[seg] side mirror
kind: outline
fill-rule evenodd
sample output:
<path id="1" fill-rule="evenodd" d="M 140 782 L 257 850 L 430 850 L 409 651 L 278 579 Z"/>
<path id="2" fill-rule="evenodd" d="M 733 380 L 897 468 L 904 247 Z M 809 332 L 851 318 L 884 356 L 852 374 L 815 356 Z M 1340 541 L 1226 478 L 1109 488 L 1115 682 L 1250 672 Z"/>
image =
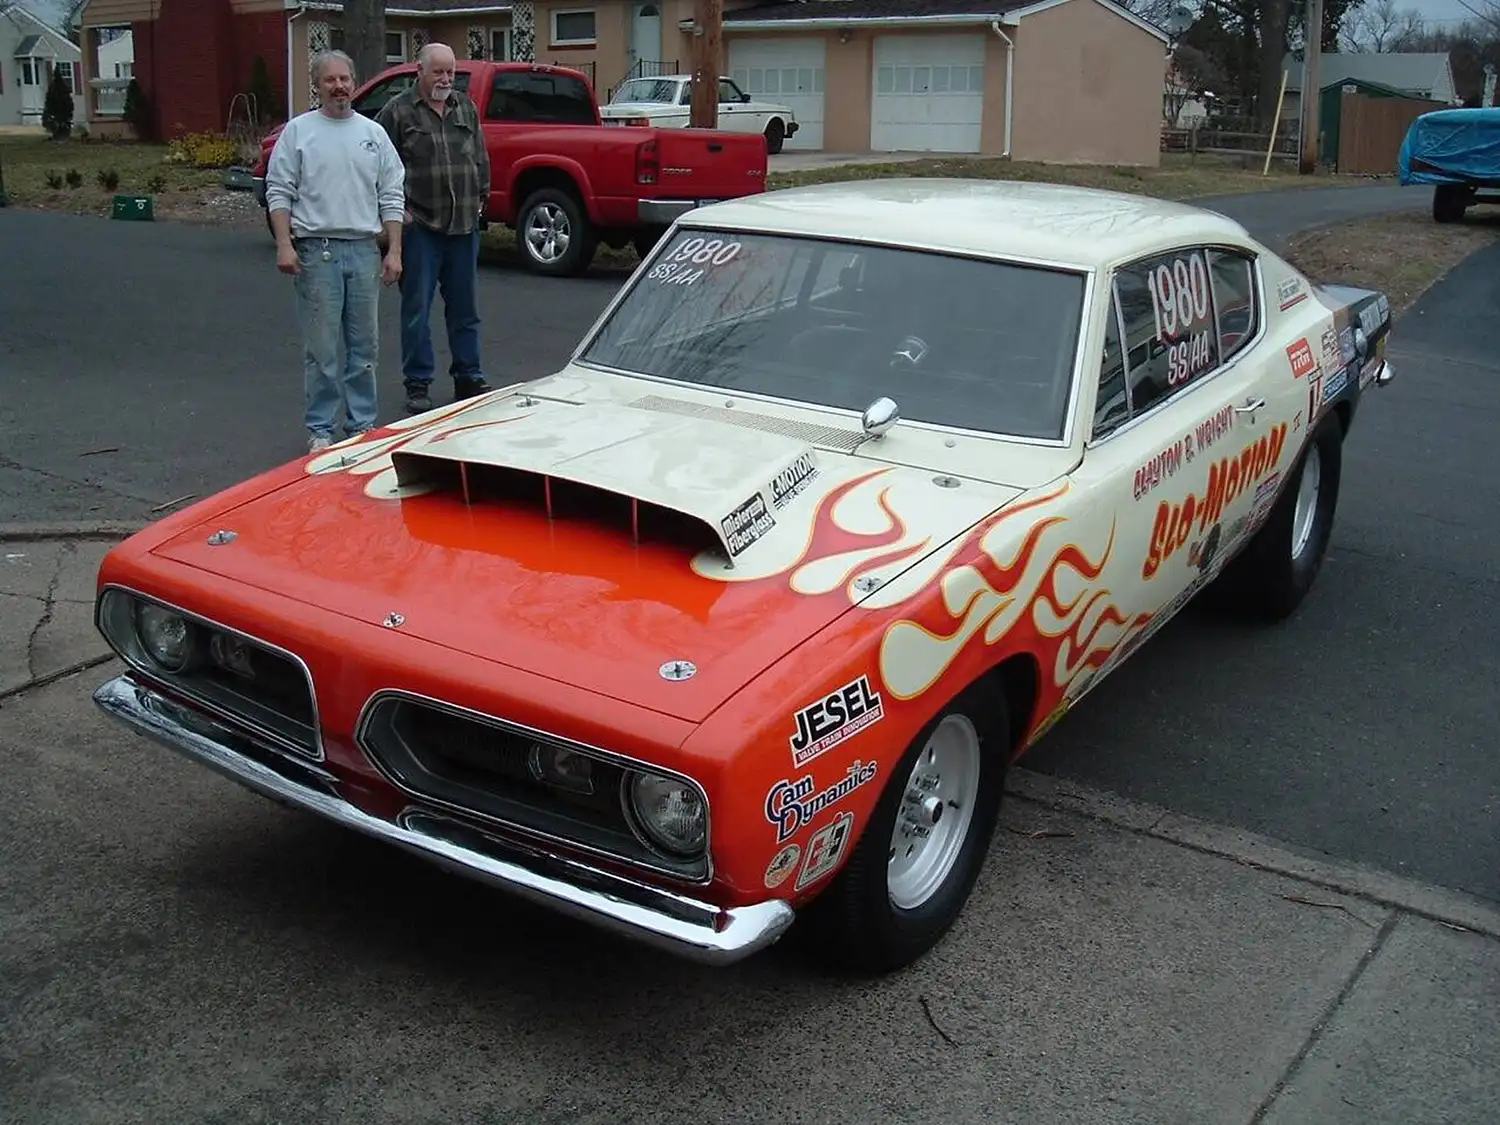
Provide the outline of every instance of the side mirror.
<path id="1" fill-rule="evenodd" d="M 751 100 L 751 95 L 744 93 L 742 93 L 739 98 L 739 101 L 743 104 L 748 104 Z"/>
<path id="2" fill-rule="evenodd" d="M 899 410 L 896 402 L 888 397 L 881 397 L 872 402 L 863 413 L 861 423 L 866 436 L 878 439 L 882 437 L 899 421 Z"/>

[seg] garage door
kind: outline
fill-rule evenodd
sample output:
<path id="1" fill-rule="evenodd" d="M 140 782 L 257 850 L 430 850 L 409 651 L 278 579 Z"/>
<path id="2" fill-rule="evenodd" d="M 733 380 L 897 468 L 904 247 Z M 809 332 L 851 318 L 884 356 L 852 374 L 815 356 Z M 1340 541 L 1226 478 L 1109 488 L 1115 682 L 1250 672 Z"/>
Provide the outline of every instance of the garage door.
<path id="1" fill-rule="evenodd" d="M 825 89 L 825 41 L 821 39 L 736 38 L 730 40 L 728 52 L 730 77 L 754 99 L 784 104 L 794 112 L 799 126 L 798 132 L 785 143 L 785 149 L 822 150 Z"/>
<path id="2" fill-rule="evenodd" d="M 872 109 L 871 148 L 876 151 L 904 151 L 979 152 L 984 103 L 985 55 L 986 42 L 982 34 L 935 36 L 886 36 L 877 38 L 874 45 L 875 77 Z"/>

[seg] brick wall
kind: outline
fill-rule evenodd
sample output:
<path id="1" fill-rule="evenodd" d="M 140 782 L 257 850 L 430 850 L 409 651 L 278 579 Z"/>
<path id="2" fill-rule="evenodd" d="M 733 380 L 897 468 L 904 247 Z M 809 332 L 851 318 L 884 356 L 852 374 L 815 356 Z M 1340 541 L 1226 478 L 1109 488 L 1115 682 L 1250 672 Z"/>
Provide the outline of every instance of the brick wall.
<path id="1" fill-rule="evenodd" d="M 186 133 L 225 131 L 234 95 L 247 91 L 255 56 L 264 56 L 274 92 L 284 113 L 286 101 L 286 25 L 281 12 L 235 15 L 229 0 L 162 0 L 157 21 L 133 23 L 136 78 L 153 107 L 158 136 L 168 140 Z"/>

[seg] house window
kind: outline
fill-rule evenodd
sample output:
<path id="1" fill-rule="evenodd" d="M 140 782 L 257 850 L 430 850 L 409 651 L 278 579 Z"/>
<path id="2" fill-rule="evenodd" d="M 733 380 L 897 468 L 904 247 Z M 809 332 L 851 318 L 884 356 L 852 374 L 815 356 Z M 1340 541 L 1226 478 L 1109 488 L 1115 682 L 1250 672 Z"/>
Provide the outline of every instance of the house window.
<path id="1" fill-rule="evenodd" d="M 596 13 L 592 8 L 581 10 L 554 10 L 551 14 L 551 40 L 553 46 L 592 45 L 596 44 Z"/>
<path id="2" fill-rule="evenodd" d="M 512 61 L 514 57 L 513 48 L 512 28 L 492 29 L 490 33 L 490 60 L 495 61 Z"/>
<path id="3" fill-rule="evenodd" d="M 408 62 L 407 45 L 407 33 L 403 31 L 386 31 L 385 36 L 385 42 L 386 62 L 392 64 Z"/>
<path id="4" fill-rule="evenodd" d="M 61 75 L 64 83 L 70 94 L 77 94 L 79 83 L 76 69 L 79 64 L 70 62 L 56 63 L 56 69 Z"/>
<path id="5" fill-rule="evenodd" d="M 21 84 L 25 86 L 33 86 L 42 85 L 42 66 L 39 60 L 24 57 L 21 61 Z"/>

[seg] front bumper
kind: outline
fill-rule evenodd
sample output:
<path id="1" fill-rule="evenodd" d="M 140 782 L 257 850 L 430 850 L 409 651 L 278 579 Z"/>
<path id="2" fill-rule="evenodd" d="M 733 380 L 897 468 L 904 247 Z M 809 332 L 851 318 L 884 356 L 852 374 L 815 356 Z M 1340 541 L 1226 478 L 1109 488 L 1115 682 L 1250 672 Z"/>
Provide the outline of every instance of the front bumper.
<path id="1" fill-rule="evenodd" d="M 294 761 L 263 747 L 239 731 L 174 701 L 125 674 L 106 682 L 93 695 L 102 711 L 158 742 L 267 797 L 404 848 L 436 864 L 592 924 L 699 963 L 718 966 L 737 962 L 775 943 L 793 922 L 794 912 L 786 902 L 777 899 L 727 910 L 582 864 L 502 841 L 446 814 L 410 807 L 392 822 L 365 813 L 340 796 L 337 777 L 313 763 Z"/>

